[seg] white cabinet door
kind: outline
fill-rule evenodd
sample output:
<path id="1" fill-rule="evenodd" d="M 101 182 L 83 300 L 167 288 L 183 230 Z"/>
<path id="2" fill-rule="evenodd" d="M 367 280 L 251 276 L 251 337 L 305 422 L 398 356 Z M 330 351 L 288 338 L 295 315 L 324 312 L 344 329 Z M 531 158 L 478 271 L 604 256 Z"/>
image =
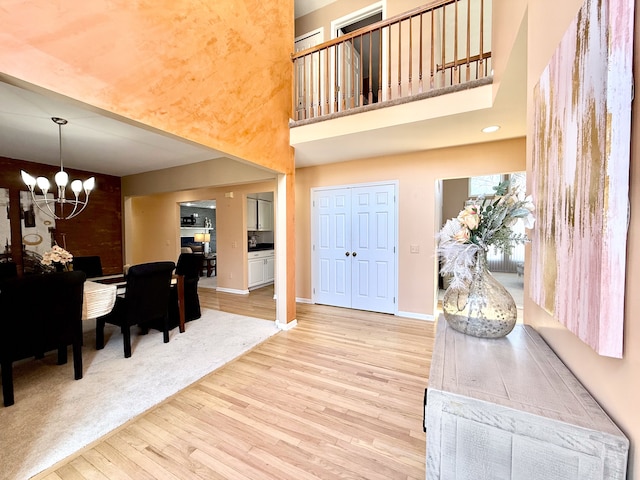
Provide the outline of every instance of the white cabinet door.
<path id="1" fill-rule="evenodd" d="M 274 281 L 275 273 L 274 275 L 275 269 L 275 260 L 274 256 L 270 256 L 270 257 L 265 258 L 265 263 L 264 267 L 265 269 L 264 274 L 265 278 L 265 282 L 270 282 Z"/>
<path id="2" fill-rule="evenodd" d="M 257 202 L 257 222 L 258 230 L 265 231 L 273 231 L 273 203 L 269 201 L 259 199 Z"/>
<path id="3" fill-rule="evenodd" d="M 247 230 L 252 231 L 257 230 L 258 218 L 258 203 L 256 199 L 251 198 L 247 198 Z"/>
<path id="4" fill-rule="evenodd" d="M 256 286 L 265 282 L 264 273 L 265 273 L 264 262 L 263 258 L 248 259 L 248 287 Z"/>

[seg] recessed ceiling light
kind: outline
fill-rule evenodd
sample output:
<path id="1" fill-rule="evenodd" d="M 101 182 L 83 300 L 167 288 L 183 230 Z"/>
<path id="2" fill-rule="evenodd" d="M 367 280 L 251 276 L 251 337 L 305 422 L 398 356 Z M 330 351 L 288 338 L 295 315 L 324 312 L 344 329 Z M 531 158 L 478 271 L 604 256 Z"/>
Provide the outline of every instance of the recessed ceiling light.
<path id="1" fill-rule="evenodd" d="M 496 125 L 492 125 L 494 126 L 489 126 L 482 129 L 482 132 L 485 133 L 492 133 L 498 131 L 500 128 L 500 126 Z"/>

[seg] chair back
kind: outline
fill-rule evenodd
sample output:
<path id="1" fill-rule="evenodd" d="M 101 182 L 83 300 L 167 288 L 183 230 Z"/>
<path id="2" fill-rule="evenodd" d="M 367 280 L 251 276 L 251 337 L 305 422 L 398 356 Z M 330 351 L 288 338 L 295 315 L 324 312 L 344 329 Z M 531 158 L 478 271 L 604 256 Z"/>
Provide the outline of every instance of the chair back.
<path id="1" fill-rule="evenodd" d="M 179 256 L 176 268 L 176 275 L 183 275 L 187 279 L 198 279 L 203 265 L 203 255 L 192 253 L 183 253 Z"/>
<path id="2" fill-rule="evenodd" d="M 0 279 L 17 277 L 17 265 L 13 262 L 0 262 Z"/>
<path id="3" fill-rule="evenodd" d="M 154 262 L 144 264 L 134 265 L 129 268 L 127 275 L 127 281 L 125 294 L 127 323 L 130 325 L 150 323 L 158 319 L 162 319 L 167 315 L 171 285 L 171 278 L 175 266 L 174 262 Z"/>
<path id="4" fill-rule="evenodd" d="M 62 345 L 71 345 L 75 339 L 81 342 L 82 334 L 82 309 L 85 274 L 80 271 L 72 271 L 30 275 L 0 280 L 0 358 L 16 360 L 40 354 L 57 348 Z"/>
<path id="5" fill-rule="evenodd" d="M 87 278 L 91 278 L 103 276 L 103 273 L 100 256 L 74 256 L 72 263 L 74 271 L 81 271 L 86 274 Z"/>

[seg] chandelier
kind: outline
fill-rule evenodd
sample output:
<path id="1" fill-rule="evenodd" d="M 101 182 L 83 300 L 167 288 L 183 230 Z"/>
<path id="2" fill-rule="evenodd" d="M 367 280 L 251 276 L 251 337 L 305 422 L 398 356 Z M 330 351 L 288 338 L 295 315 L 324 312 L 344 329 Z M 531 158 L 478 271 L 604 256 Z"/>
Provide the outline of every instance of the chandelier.
<path id="1" fill-rule="evenodd" d="M 56 173 L 54 179 L 57 186 L 57 199 L 48 193 L 51 185 L 48 179 L 44 177 L 39 177 L 35 178 L 23 170 L 21 172 L 22 179 L 30 191 L 34 205 L 45 214 L 57 220 L 65 220 L 72 219 L 83 211 L 88 203 L 90 193 L 95 186 L 95 178 L 91 177 L 83 182 L 77 179 L 72 181 L 70 186 L 75 198 L 66 199 L 66 187 L 68 183 L 69 177 L 63 168 L 61 126 L 68 124 L 67 120 L 56 117 L 52 117 L 52 121 L 58 125 L 59 145 L 60 171 Z M 41 192 L 36 196 L 35 189 L 36 185 Z M 80 195 L 84 190 L 84 200 L 80 200 Z"/>

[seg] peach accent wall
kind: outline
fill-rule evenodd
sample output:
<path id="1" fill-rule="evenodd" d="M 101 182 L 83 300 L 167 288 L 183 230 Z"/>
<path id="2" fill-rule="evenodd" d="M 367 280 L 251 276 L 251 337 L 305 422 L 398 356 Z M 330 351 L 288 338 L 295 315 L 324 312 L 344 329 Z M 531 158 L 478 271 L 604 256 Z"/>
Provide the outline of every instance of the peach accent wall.
<path id="1" fill-rule="evenodd" d="M 128 198 L 125 202 L 125 211 L 127 235 L 128 240 L 125 261 L 126 265 L 165 260 L 176 262 L 180 252 L 180 218 L 179 203 L 196 200 L 216 200 L 216 233 L 218 262 L 217 266 L 218 286 L 245 292 L 248 283 L 247 270 L 246 195 L 250 193 L 275 191 L 275 181 L 250 184 L 199 189 Z M 233 198 L 228 198 L 225 194 L 233 191 Z"/>
<path id="2" fill-rule="evenodd" d="M 640 271 L 633 266 L 640 264 L 640 207 L 640 186 L 640 109 L 632 107 L 632 127 L 630 185 L 630 218 L 627 245 L 627 262 L 625 296 L 624 350 L 622 359 L 601 357 L 537 305 L 525 294 L 524 321 L 536 328 L 564 362 L 580 380 L 629 438 L 631 442 L 628 475 L 629 480 L 640 478 L 635 465 L 640 449 L 640 411 L 637 406 L 640 395 L 640 347 L 640 326 L 635 317 L 640 308 L 640 298 L 637 294 L 640 284 Z M 528 135 L 533 135 L 532 102 L 533 89 L 565 31 L 582 4 L 582 0 L 568 0 L 564 2 L 549 0 L 529 1 L 528 18 Z M 635 16 L 636 30 L 635 38 L 634 77 L 640 79 L 640 37 L 636 31 L 640 22 L 640 11 L 636 4 Z M 531 173 L 531 148 L 527 148 L 527 170 Z M 525 270 L 525 293 L 527 287 L 527 270 Z"/>
<path id="3" fill-rule="evenodd" d="M 105 111 L 222 151 L 230 155 L 285 173 L 293 172 L 293 153 L 288 143 L 288 121 L 291 109 L 293 14 L 293 0 L 270 2 L 255 0 L 212 1 L 208 0 L 108 1 L 69 0 L 64 2 L 32 0 L 28 2 L 4 2 L 0 11 L 0 50 L 0 72 L 32 85 L 56 92 Z"/>
<path id="4" fill-rule="evenodd" d="M 499 89 L 506 68 L 509 62 L 521 62 L 524 69 L 527 60 L 523 58 L 512 58 L 511 56 L 513 47 L 522 25 L 526 23 L 527 0 L 492 0 L 492 57 L 494 98 Z"/>
<path id="5" fill-rule="evenodd" d="M 296 297 L 303 299 L 311 299 L 311 248 L 310 207 L 311 189 L 315 187 L 335 186 L 369 182 L 398 181 L 398 311 L 423 316 L 433 316 L 436 296 L 435 282 L 436 278 L 435 235 L 439 227 L 441 205 L 436 204 L 436 183 L 442 179 L 508 172 L 521 171 L 525 168 L 525 138 L 420 152 L 394 157 L 380 157 L 314 167 L 296 169 Z M 413 243 L 419 245 L 420 254 L 410 254 L 410 247 Z"/>

